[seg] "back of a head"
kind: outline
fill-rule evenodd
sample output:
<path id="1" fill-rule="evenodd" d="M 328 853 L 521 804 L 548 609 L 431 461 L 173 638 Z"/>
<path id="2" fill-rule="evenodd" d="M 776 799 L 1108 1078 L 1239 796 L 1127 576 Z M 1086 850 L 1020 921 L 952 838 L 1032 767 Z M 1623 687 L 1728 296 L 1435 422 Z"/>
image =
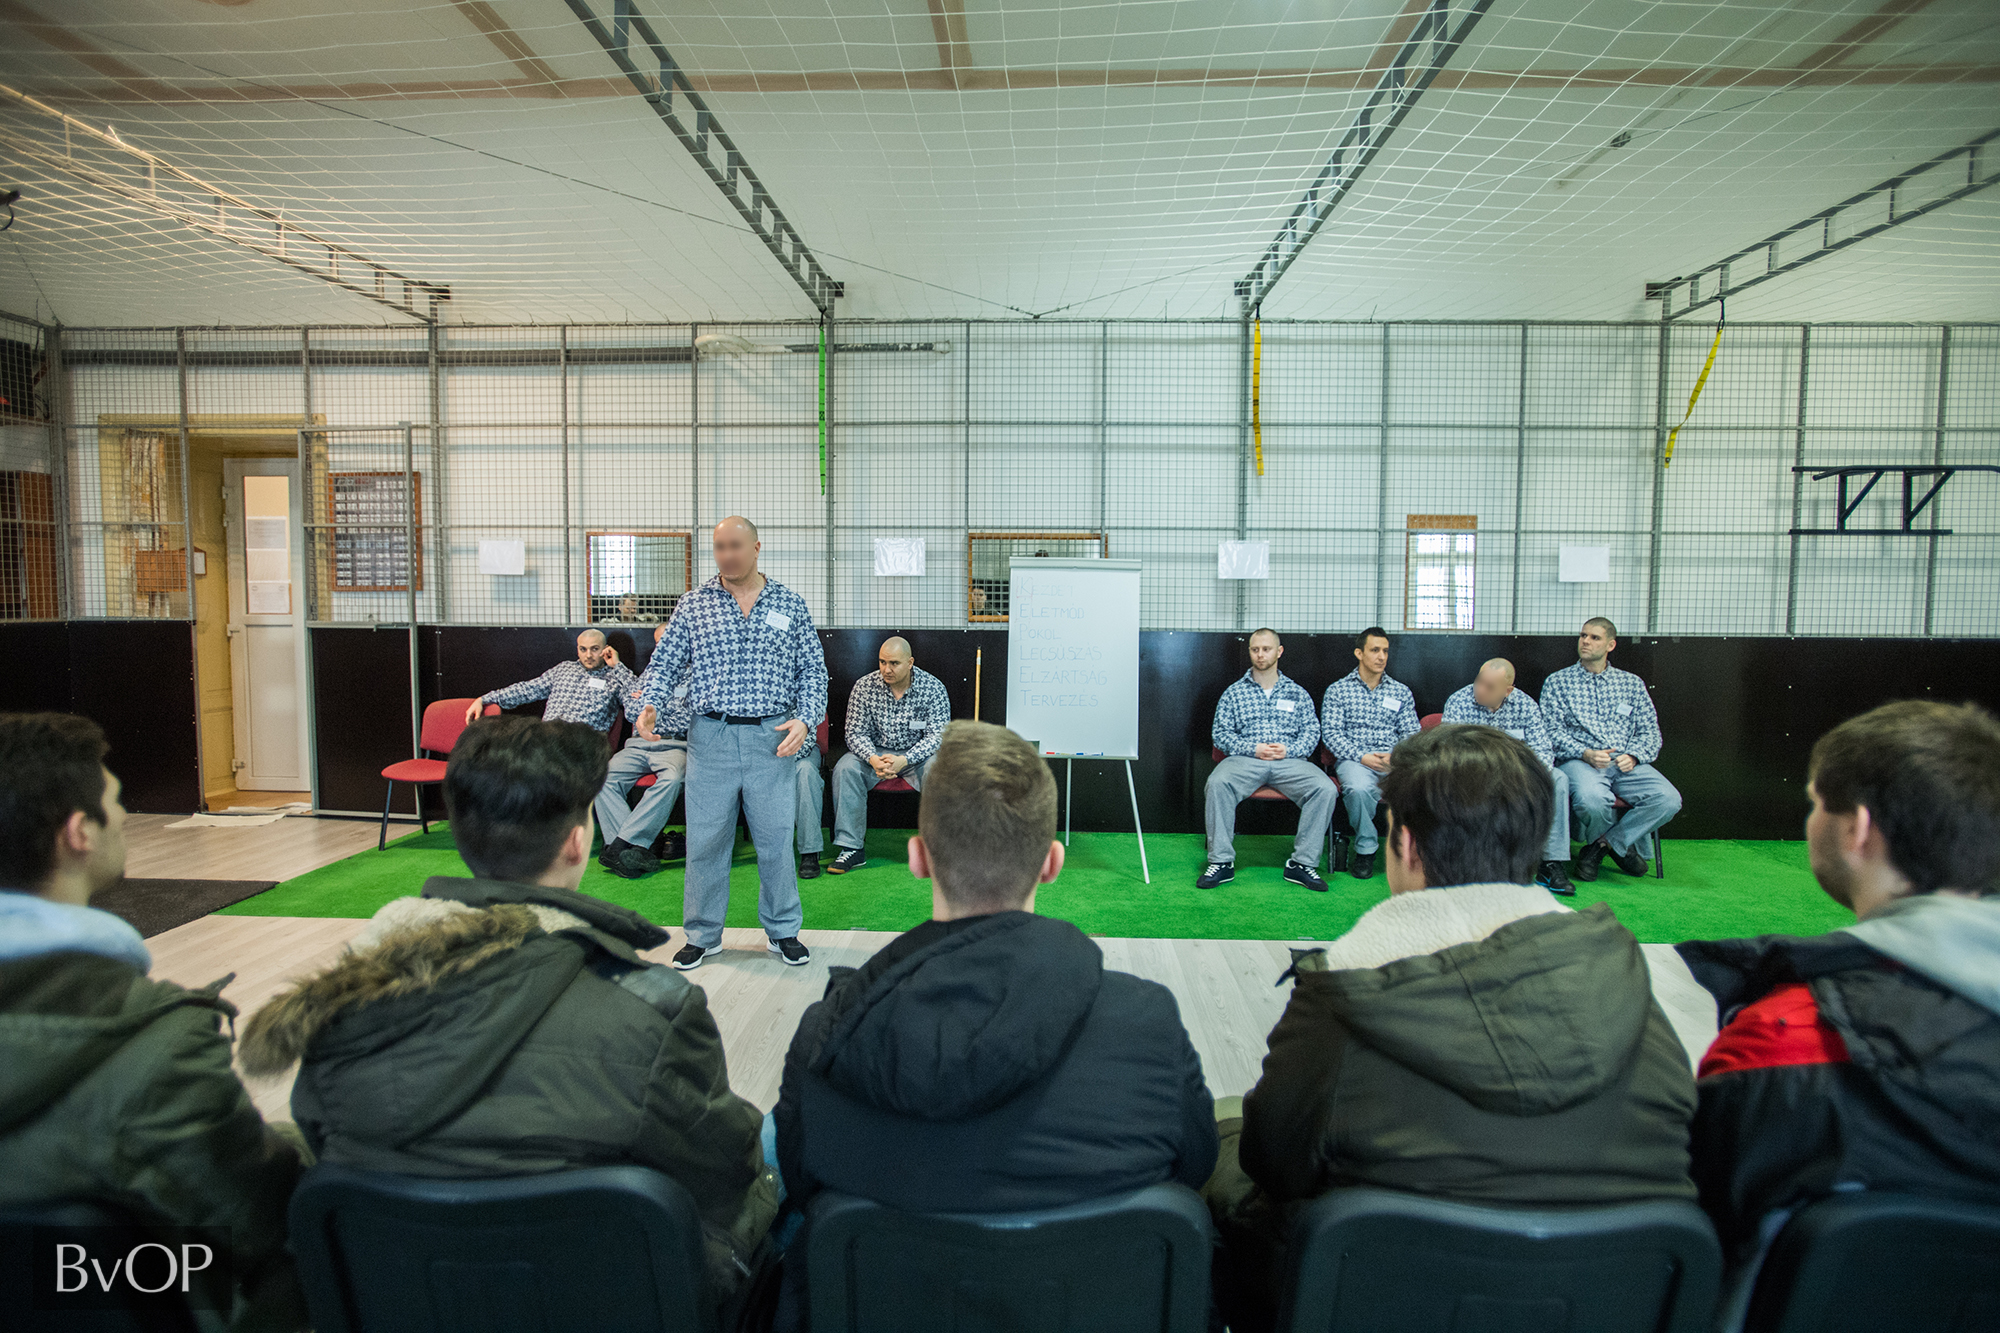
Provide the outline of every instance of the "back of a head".
<path id="1" fill-rule="evenodd" d="M 1056 830 L 1057 804 L 1055 782 L 1047 764 L 1031 745 L 1007 729 L 983 722 L 955 721 L 947 726 L 940 746 L 924 776 L 918 821 L 938 887 L 953 909 L 964 915 L 1020 909 L 1033 891 Z"/>
<path id="2" fill-rule="evenodd" d="M 1554 815 L 1554 786 L 1548 770 L 1524 743 L 1493 727 L 1446 723 L 1406 739 L 1395 747 L 1393 767 L 1380 781 L 1382 799 L 1390 808 L 1393 829 L 1409 828 L 1423 862 L 1425 883 L 1431 887 L 1494 882 L 1531 883 Z"/>
<path id="3" fill-rule="evenodd" d="M 80 716 L 58 713 L 0 714 L 0 890 L 31 891 L 42 884 L 55 868 L 55 837 L 77 810 L 96 823 L 105 823 L 103 759 L 109 748 L 99 724 Z"/>
<path id="4" fill-rule="evenodd" d="M 1865 806 L 1886 842 L 1890 860 L 1920 895 L 1945 888 L 1986 895 L 2000 891 L 2000 722 L 1978 705 L 1912 700 L 1886 704 L 1841 724 L 1820 738 L 1812 753 L 1808 777 L 1826 810 L 1844 814 Z"/>
<path id="5" fill-rule="evenodd" d="M 449 757 L 443 788 L 453 836 L 461 856 L 477 876 L 531 882 L 549 868 L 570 830 L 585 822 L 592 801 L 604 783 L 609 759 L 603 735 L 582 724 L 506 716 L 479 720 L 468 726 Z"/>

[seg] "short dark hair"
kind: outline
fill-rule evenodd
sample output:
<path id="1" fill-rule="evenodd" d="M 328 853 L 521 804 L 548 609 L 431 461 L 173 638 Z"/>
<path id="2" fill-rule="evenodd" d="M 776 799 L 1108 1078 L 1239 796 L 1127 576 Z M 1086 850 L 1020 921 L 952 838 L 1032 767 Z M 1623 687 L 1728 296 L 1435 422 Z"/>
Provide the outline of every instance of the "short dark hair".
<path id="1" fill-rule="evenodd" d="M 1056 830 L 1056 786 L 1048 765 L 1030 744 L 1005 728 L 984 722 L 958 721 L 948 724 L 941 743 L 924 776 L 919 815 L 920 830 L 942 895 L 955 910 L 965 914 L 1019 909 L 1034 888 Z"/>
<path id="2" fill-rule="evenodd" d="M 591 803 L 607 777 L 608 753 L 603 735 L 582 724 L 502 715 L 476 721 L 466 728 L 448 760 L 443 788 L 454 841 L 467 866 L 479 877 L 530 882 L 549 868 L 569 831 L 588 820 Z"/>
<path id="3" fill-rule="evenodd" d="M 1433 887 L 1492 882 L 1530 883 L 1534 878 L 1554 815 L 1554 783 L 1549 770 L 1524 743 L 1495 728 L 1473 724 L 1443 724 L 1407 738 L 1394 748 L 1392 769 L 1380 779 L 1381 797 L 1390 810 L 1391 855 L 1397 827 L 1409 828 L 1424 865 L 1426 884 Z"/>
<path id="4" fill-rule="evenodd" d="M 1615 625 L 1609 618 L 1599 616 L 1587 619 L 1584 623 L 1585 628 L 1595 625 L 1601 627 L 1606 637 L 1614 640 L 1618 637 Z"/>
<path id="5" fill-rule="evenodd" d="M 1921 895 L 1945 888 L 1980 894 L 2000 893 L 2000 722 L 1979 705 L 1912 700 L 1888 703 L 1834 727 L 1814 744 L 1808 778 L 1823 807 L 1843 815 L 1865 806 L 1885 839 L 1891 862 Z"/>
<path id="6" fill-rule="evenodd" d="M 1365 649 L 1369 638 L 1380 637 L 1387 641 L 1389 636 L 1385 629 L 1378 626 L 1372 626 L 1358 633 L 1353 646 L 1357 649 Z"/>
<path id="7" fill-rule="evenodd" d="M 109 745 L 99 724 L 86 718 L 60 712 L 0 714 L 0 888 L 32 892 L 44 883 L 55 869 L 55 839 L 60 830 L 78 810 L 98 825 L 106 823 L 104 764 Z"/>

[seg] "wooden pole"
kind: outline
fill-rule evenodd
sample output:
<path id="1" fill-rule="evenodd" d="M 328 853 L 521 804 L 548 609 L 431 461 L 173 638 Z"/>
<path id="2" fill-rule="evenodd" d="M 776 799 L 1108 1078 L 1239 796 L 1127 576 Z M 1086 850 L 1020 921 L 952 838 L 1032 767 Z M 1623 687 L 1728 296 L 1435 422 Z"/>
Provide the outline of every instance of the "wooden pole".
<path id="1" fill-rule="evenodd" d="M 975 666 L 974 721 L 980 720 L 980 696 L 983 678 L 983 649 L 976 649 Z"/>

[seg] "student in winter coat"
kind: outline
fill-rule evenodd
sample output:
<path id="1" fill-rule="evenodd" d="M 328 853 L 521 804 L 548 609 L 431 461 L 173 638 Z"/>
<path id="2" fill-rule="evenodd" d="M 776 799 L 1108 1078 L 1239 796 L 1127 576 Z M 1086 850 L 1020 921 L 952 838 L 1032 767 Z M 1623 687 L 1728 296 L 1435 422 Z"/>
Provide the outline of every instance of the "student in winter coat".
<path id="1" fill-rule="evenodd" d="M 1158 984 L 1104 968 L 1100 949 L 1072 924 L 1033 914 L 1036 886 L 1056 879 L 1065 849 L 1055 840 L 1056 794 L 1047 763 L 1026 743 L 997 725 L 960 721 L 951 724 L 925 778 L 911 871 L 932 881 L 933 918 L 892 942 L 861 967 L 833 977 L 824 998 L 806 1011 L 788 1054 L 775 1119 L 778 1157 L 790 1201 L 804 1208 L 821 1189 L 835 1189 L 915 1212 L 990 1212 L 1049 1208 L 1174 1180 L 1199 1188 L 1216 1160 L 1216 1125 L 1202 1070 L 1171 994 Z M 804 1235 L 787 1247 L 787 1324 L 802 1318 Z"/>
<path id="2" fill-rule="evenodd" d="M 191 1280 L 195 1321 L 202 1329 L 300 1329 L 307 1315 L 286 1242 L 286 1209 L 302 1165 L 293 1141 L 264 1124 L 233 1070 L 222 1023 L 237 1011 L 219 996 L 227 977 L 197 991 L 147 978 L 151 957 L 139 934 L 122 919 L 87 905 L 91 897 L 121 879 L 125 861 L 118 779 L 102 764 L 108 746 L 96 723 L 60 713 L 0 715 L 0 1208 L 88 1202 L 109 1206 L 142 1226 L 227 1228 L 231 1285 L 214 1280 L 226 1266 L 215 1259 Z M 0 1325 L 8 1302 L 27 1302 L 27 1292 L 0 1293 Z"/>
<path id="3" fill-rule="evenodd" d="M 1685 1052 L 1651 993 L 1648 968 L 1636 941 L 1602 903 L 1575 913 L 1533 883 L 1551 818 L 1554 783 L 1527 745 L 1491 727 L 1447 724 L 1400 742 L 1381 789 L 1390 816 L 1385 858 L 1391 894 L 1329 948 L 1298 955 L 1294 996 L 1271 1036 L 1261 1079 L 1246 1098 L 1240 1127 L 1225 1121 L 1222 1163 L 1206 1193 L 1226 1244 L 1217 1275 L 1218 1300 L 1235 1330 L 1270 1327 L 1290 1224 L 1303 1204 L 1330 1190 L 1357 1184 L 1493 1205 L 1607 1204 L 1659 1197 L 1692 1198 L 1686 1141 L 1695 1095 Z"/>
<path id="4" fill-rule="evenodd" d="M 1699 1110 L 1694 1125 L 1694 1176 L 1744 1295 L 1763 1250 L 1795 1210 L 1834 1191 L 1877 1188 L 2000 1204 L 2000 809 L 2000 723 L 1976 706 L 1907 700 L 1879 707 L 1826 733 L 1812 751 L 1806 830 L 1811 866 L 1825 892 L 1857 915 L 1857 924 L 1826 935 L 1690 942 L 1677 947 L 1695 975 L 1716 997 L 1725 1024 L 1699 1067 Z"/>
<path id="5" fill-rule="evenodd" d="M 690 1190 L 706 1225 L 710 1293 L 720 1302 L 735 1295 L 776 1210 L 776 1181 L 763 1165 L 758 1111 L 730 1090 L 720 1038 L 700 987 L 637 952 L 667 943 L 668 933 L 634 912 L 575 892 L 591 849 L 590 807 L 608 766 L 602 736 L 581 724 L 500 717 L 472 723 L 452 753 L 444 785 L 453 836 L 475 878 L 432 877 L 419 896 L 391 901 L 333 966 L 271 1001 L 252 1018 L 243 1038 L 244 1067 L 253 1074 L 275 1074 L 302 1059 L 291 1103 L 300 1127 L 321 1158 L 362 1169 L 441 1177 L 512 1176 L 628 1162 L 658 1169 Z"/>

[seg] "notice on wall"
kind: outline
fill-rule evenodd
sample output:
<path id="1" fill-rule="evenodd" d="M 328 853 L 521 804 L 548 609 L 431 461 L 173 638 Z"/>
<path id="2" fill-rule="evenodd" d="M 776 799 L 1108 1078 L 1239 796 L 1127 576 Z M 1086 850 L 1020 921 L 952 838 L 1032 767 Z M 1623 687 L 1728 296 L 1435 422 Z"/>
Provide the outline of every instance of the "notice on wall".
<path id="1" fill-rule="evenodd" d="M 1559 549 L 1559 581 L 1567 583 L 1604 583 L 1610 581 L 1610 547 L 1606 545 L 1562 545 Z"/>

